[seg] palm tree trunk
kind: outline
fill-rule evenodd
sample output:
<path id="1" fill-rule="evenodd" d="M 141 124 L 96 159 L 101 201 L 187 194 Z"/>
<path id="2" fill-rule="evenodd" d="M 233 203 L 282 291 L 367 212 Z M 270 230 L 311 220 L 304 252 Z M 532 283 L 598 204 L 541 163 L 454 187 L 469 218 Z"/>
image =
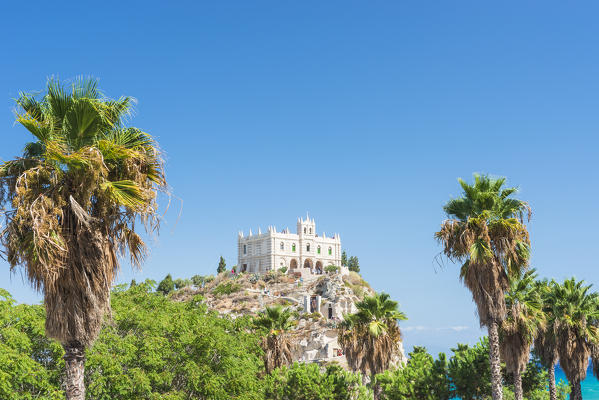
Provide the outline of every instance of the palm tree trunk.
<path id="1" fill-rule="evenodd" d="M 520 372 L 519 370 L 515 372 L 514 372 L 513 376 L 514 380 L 514 396 L 515 400 L 523 400 L 522 381 L 522 377 Z"/>
<path id="2" fill-rule="evenodd" d="M 382 388 L 380 382 L 378 382 L 376 381 L 374 376 L 371 379 L 372 384 L 373 382 L 373 398 L 374 400 L 378 400 L 381 398 L 382 392 Z"/>
<path id="3" fill-rule="evenodd" d="M 573 380 L 571 383 L 571 387 L 570 400 L 582 400 L 581 384 L 580 380 Z"/>
<path id="4" fill-rule="evenodd" d="M 85 400 L 84 370 L 85 358 L 85 347 L 78 341 L 73 341 L 63 345 L 65 352 L 64 358 L 65 362 L 65 391 L 67 400 Z"/>
<path id="5" fill-rule="evenodd" d="M 549 369 L 549 386 L 550 400 L 557 400 L 557 394 L 555 380 L 555 366 L 556 365 L 552 364 Z"/>
<path id="6" fill-rule="evenodd" d="M 502 380 L 500 368 L 499 336 L 498 335 L 498 324 L 496 321 L 492 321 L 488 326 L 489 348 L 489 354 L 491 373 L 492 397 L 493 400 L 502 400 Z"/>

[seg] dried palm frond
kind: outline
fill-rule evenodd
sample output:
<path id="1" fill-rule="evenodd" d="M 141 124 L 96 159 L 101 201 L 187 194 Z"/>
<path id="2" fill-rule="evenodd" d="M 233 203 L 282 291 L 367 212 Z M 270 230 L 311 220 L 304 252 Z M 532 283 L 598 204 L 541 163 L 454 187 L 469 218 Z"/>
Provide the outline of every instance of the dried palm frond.
<path id="1" fill-rule="evenodd" d="M 4 209 L 5 224 L 0 236 L 7 259 L 13 269 L 22 265 L 32 286 L 43 292 L 46 309 L 46 333 L 63 343 L 76 341 L 89 346 L 99 333 L 104 314 L 109 308 L 110 288 L 119 267 L 119 255 L 129 254 L 133 264 L 138 266 L 145 254 L 145 244 L 135 232 L 135 222 L 139 217 L 151 231 L 159 225 L 156 200 L 157 192 L 166 189 L 163 162 L 156 144 L 149 135 L 135 128 L 123 127 L 124 118 L 129 114 L 133 100 L 127 97 L 116 100 L 106 99 L 99 93 L 96 80 L 82 79 L 65 88 L 56 80 L 49 80 L 46 94 L 40 99 L 22 92 L 17 102 L 20 108 L 16 118 L 37 140 L 25 147 L 24 157 L 0 164 L 0 201 Z"/>

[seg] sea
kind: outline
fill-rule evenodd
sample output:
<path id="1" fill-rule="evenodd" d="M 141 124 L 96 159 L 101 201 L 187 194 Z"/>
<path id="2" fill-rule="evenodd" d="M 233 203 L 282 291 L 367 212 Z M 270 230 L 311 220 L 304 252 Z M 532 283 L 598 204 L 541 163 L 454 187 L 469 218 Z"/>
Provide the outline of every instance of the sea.
<path id="1" fill-rule="evenodd" d="M 589 367 L 586 378 L 581 384 L 583 399 L 586 400 L 599 400 L 599 380 L 594 376 L 592 371 L 592 367 Z M 558 365 L 555 373 L 556 377 L 556 381 L 562 380 L 567 383 L 566 377 L 563 371 Z"/>

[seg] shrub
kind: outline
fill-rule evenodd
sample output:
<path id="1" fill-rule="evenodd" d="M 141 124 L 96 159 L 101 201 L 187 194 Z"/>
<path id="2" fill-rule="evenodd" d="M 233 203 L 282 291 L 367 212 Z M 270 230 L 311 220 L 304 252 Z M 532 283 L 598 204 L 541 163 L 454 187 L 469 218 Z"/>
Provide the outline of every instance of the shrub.
<path id="1" fill-rule="evenodd" d="M 339 269 L 339 267 L 334 265 L 329 265 L 325 267 L 325 272 L 332 274 L 333 273 L 337 273 Z"/>
<path id="2" fill-rule="evenodd" d="M 265 378 L 265 400 L 319 400 L 323 399 L 332 400 L 367 400 L 372 398 L 372 393 L 365 387 L 361 385 L 360 375 L 349 372 L 338 366 L 328 366 L 323 372 L 317 364 L 295 363 L 291 366 L 278 369 Z"/>
<path id="3" fill-rule="evenodd" d="M 242 289 L 240 284 L 229 281 L 221 283 L 212 290 L 212 292 L 215 296 L 224 295 L 228 295 L 237 292 Z"/>
<path id="4" fill-rule="evenodd" d="M 285 274 L 287 271 L 287 267 L 280 267 L 278 271 L 283 274 Z"/>
<path id="5" fill-rule="evenodd" d="M 174 280 L 174 285 L 176 289 L 181 289 L 188 286 L 191 286 L 192 283 L 190 279 L 179 279 L 181 278 Z"/>

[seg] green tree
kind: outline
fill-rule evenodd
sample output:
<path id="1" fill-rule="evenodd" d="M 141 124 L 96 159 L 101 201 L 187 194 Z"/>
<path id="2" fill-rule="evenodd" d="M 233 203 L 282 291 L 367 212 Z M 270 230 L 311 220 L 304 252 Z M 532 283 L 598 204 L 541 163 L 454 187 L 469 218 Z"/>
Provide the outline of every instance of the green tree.
<path id="1" fill-rule="evenodd" d="M 359 273 L 360 271 L 360 269 L 358 257 L 354 256 L 351 256 L 348 261 L 348 268 L 351 272 L 352 271 Z"/>
<path id="2" fill-rule="evenodd" d="M 530 357 L 530 350 L 536 336 L 545 323 L 545 315 L 542 309 L 542 302 L 540 289 L 535 280 L 537 276 L 534 269 L 525 272 L 522 277 L 510 277 L 510 286 L 505 296 L 507 311 L 507 318 L 503 320 L 500 328 L 501 356 L 506 365 L 507 372 L 512 374 L 513 379 L 515 400 L 523 400 L 522 383 L 522 374 L 525 370 Z"/>
<path id="3" fill-rule="evenodd" d="M 205 283 L 205 277 L 200 275 L 194 275 L 193 277 L 192 275 L 191 281 L 193 285 L 199 288 Z"/>
<path id="4" fill-rule="evenodd" d="M 219 263 L 217 268 L 217 272 L 218 274 L 222 273 L 226 271 L 226 266 L 225 259 L 221 256 L 220 255 Z"/>
<path id="5" fill-rule="evenodd" d="M 295 363 L 289 367 L 283 367 L 275 370 L 265 378 L 265 400 L 368 400 L 372 397 L 367 388 L 360 384 L 360 377 L 337 366 L 328 366 L 323 373 L 317 364 Z"/>
<path id="6" fill-rule="evenodd" d="M 188 286 L 191 286 L 192 282 L 190 279 L 183 279 L 179 278 L 174 281 L 174 285 L 176 289 L 180 289 L 184 288 Z"/>
<path id="7" fill-rule="evenodd" d="M 391 300 L 388 294 L 380 293 L 373 296 L 368 296 L 356 304 L 357 312 L 346 316 L 344 321 L 340 325 L 338 332 L 338 342 L 343 349 L 350 368 L 355 371 L 360 371 L 363 375 L 370 374 L 374 387 L 375 400 L 379 398 L 381 387 L 375 383 L 375 376 L 389 368 L 393 359 L 398 353 L 401 340 L 401 332 L 397 321 L 407 319 L 404 313 L 399 310 L 397 302 Z"/>
<path id="8" fill-rule="evenodd" d="M 220 316 L 206 307 L 199 296 L 185 302 L 173 301 L 153 291 L 151 282 L 146 282 L 128 290 L 119 287 L 112 292 L 113 323 L 104 327 L 99 339 L 89 353 L 86 381 L 90 382 L 88 389 L 90 398 L 127 400 L 148 399 L 174 399 L 255 400 L 262 399 L 262 384 L 257 378 L 261 368 L 259 337 L 251 332 L 251 320 L 247 317 L 241 317 L 235 320 Z"/>
<path id="9" fill-rule="evenodd" d="M 342 251 L 341 261 L 341 265 L 343 266 L 347 266 L 348 262 L 347 254 L 345 250 Z"/>
<path id="10" fill-rule="evenodd" d="M 167 275 L 159 284 L 156 291 L 160 292 L 166 296 L 170 293 L 175 289 L 175 285 L 173 280 L 171 274 L 167 274 Z"/>
<path id="11" fill-rule="evenodd" d="M 382 391 L 386 400 L 447 400 L 452 397 L 451 382 L 449 378 L 447 369 L 448 367 L 446 357 L 444 353 L 440 353 L 437 360 L 427 353 L 425 348 L 416 346 L 409 356 L 408 362 L 404 367 L 393 370 L 389 370 L 381 374 L 377 375 L 376 380 L 381 383 Z"/>
<path id="12" fill-rule="evenodd" d="M 61 359 L 64 353 L 60 345 L 56 342 L 47 338 L 44 333 L 44 310 L 42 306 L 17 305 L 13 299 L 7 291 L 0 289 L 0 398 L 6 400 L 38 399 L 51 400 L 64 399 L 64 392 L 60 387 L 60 378 L 64 363 Z"/>
<path id="13" fill-rule="evenodd" d="M 34 141 L 26 145 L 22 157 L 0 164 L 0 205 L 12 210 L 4 213 L 6 225 L 0 238 L 12 269 L 22 265 L 34 287 L 43 292 L 47 317 L 45 329 L 47 335 L 59 341 L 65 349 L 65 383 L 67 399 L 85 399 L 84 372 L 85 350 L 94 342 L 100 331 L 104 315 L 110 306 L 110 288 L 119 267 L 119 253 L 128 252 L 134 265 L 139 265 L 145 254 L 145 244 L 135 230 L 135 223 L 140 217 L 151 230 L 157 227 L 156 191 L 166 188 L 162 162 L 158 148 L 150 136 L 136 128 L 124 127 L 124 118 L 131 113 L 132 100 L 129 96 L 114 100 L 103 97 L 97 87 L 97 80 L 79 79 L 64 87 L 56 80 L 49 80 L 46 93 L 42 97 L 21 93 L 16 101 L 18 109 L 16 120 L 34 136 Z"/>
<path id="14" fill-rule="evenodd" d="M 183 302 L 175 302 L 153 291 L 154 283 L 148 280 L 126 290 L 126 285 L 117 286 L 112 293 L 112 322 L 104 326 L 95 344 L 87 353 L 85 380 L 88 384 L 87 398 L 128 400 L 147 399 L 172 399 L 263 400 L 263 381 L 257 377 L 262 370 L 261 350 L 258 345 L 260 337 L 251 332 L 252 321 L 250 317 L 228 318 L 208 310 L 199 297 Z M 65 399 L 61 383 L 64 350 L 60 344 L 44 335 L 44 307 L 36 305 L 16 305 L 7 293 L 0 288 L 0 398 L 8 400 L 36 399 L 47 400 Z"/>
<path id="15" fill-rule="evenodd" d="M 291 364 L 292 360 L 291 343 L 287 332 L 294 327 L 296 322 L 293 318 L 293 314 L 289 308 L 284 309 L 280 304 L 275 306 L 268 307 L 255 318 L 255 326 L 262 331 L 262 339 L 261 346 L 264 351 L 264 355 L 263 359 L 266 372 L 270 373 L 276 368 Z"/>
<path id="16" fill-rule="evenodd" d="M 493 400 L 502 400 L 502 383 L 501 379 L 498 328 L 506 313 L 504 293 L 509 287 L 508 275 L 517 276 L 527 267 L 530 255 L 530 243 L 528 233 L 524 223 L 525 215 L 530 218 L 530 209 L 526 202 L 509 197 L 516 192 L 515 188 L 502 188 L 505 182 L 504 178 L 494 179 L 487 176 L 475 175 L 475 181 L 472 186 L 459 178 L 459 182 L 463 190 L 463 195 L 446 203 L 444 209 L 449 219 L 443 222 L 440 231 L 435 233 L 435 238 L 443 245 L 443 252 L 449 260 L 462 263 L 460 279 L 471 292 L 477 307 L 480 324 L 488 328 L 492 389 Z"/>
<path id="17" fill-rule="evenodd" d="M 550 289 L 545 299 L 546 306 L 550 309 L 549 318 L 549 324 L 553 326 L 561 368 L 562 368 L 570 384 L 572 400 L 582 400 L 581 381 L 585 379 L 589 360 L 593 347 L 599 345 L 599 331 L 597 324 L 599 317 L 599 294 L 589 292 L 592 285 L 585 285 L 583 281 L 577 281 L 572 278 L 567 280 L 562 284 L 552 281 L 550 285 Z"/>
<path id="18" fill-rule="evenodd" d="M 448 369 L 449 376 L 455 388 L 455 395 L 463 400 L 480 400 L 487 399 L 491 392 L 491 380 L 488 348 L 489 349 L 488 339 L 485 337 L 478 343 L 471 347 L 464 344 L 458 344 L 457 347 L 452 349 L 453 355 L 449 360 Z"/>
<path id="19" fill-rule="evenodd" d="M 551 289 L 549 282 L 545 279 L 536 283 L 542 299 L 542 310 L 545 315 L 546 324 L 538 332 L 534 342 L 533 353 L 537 357 L 542 366 L 548 370 L 548 382 L 550 397 L 551 400 L 557 400 L 558 395 L 555 378 L 555 367 L 559 358 L 555 333 L 555 328 L 554 324 L 556 320 L 554 316 L 551 315 L 552 311 L 551 304 L 549 300 Z"/>

